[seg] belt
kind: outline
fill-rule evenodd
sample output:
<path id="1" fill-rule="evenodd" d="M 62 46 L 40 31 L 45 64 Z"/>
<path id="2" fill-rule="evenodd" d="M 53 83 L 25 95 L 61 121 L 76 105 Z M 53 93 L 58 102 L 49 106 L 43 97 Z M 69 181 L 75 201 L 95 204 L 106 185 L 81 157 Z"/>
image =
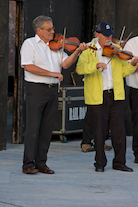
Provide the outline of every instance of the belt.
<path id="1" fill-rule="evenodd" d="M 59 86 L 57 85 L 59 84 L 45 84 L 46 86 L 50 88 L 55 87 Z"/>
<path id="2" fill-rule="evenodd" d="M 113 93 L 113 89 L 107 89 L 109 90 L 104 90 L 103 92 Z"/>

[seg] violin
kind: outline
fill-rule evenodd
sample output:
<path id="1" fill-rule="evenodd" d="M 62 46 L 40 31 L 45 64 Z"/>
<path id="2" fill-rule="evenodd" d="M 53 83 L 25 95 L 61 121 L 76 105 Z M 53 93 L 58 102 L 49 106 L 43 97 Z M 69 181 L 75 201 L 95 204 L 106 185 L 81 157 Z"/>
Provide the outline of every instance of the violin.
<path id="1" fill-rule="evenodd" d="M 56 33 L 53 39 L 53 40 L 50 41 L 49 44 L 50 49 L 54 51 L 57 51 L 63 48 L 63 43 L 64 45 L 65 50 L 69 51 L 70 52 L 74 52 L 76 49 L 80 44 L 80 42 L 78 38 L 77 37 L 73 37 L 65 38 L 65 43 L 63 40 L 63 35 Z M 98 48 L 94 47 L 89 46 L 90 49 L 97 50 L 97 49 Z"/>
<path id="2" fill-rule="evenodd" d="M 132 53 L 131 52 L 127 52 L 122 50 L 118 50 L 120 49 L 112 45 L 108 45 L 110 46 L 105 46 L 103 49 L 103 55 L 102 53 L 103 56 L 112 57 L 118 57 L 119 59 L 127 61 L 128 60 L 132 59 L 134 57 Z"/>

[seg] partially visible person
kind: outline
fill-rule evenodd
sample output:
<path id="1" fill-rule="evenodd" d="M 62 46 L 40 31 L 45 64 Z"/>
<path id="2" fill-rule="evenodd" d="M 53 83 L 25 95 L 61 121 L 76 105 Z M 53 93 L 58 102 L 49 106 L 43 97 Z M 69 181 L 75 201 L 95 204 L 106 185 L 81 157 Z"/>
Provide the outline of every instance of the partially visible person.
<path id="1" fill-rule="evenodd" d="M 132 149 L 134 154 L 135 160 L 134 158 L 134 163 L 138 163 L 138 66 L 137 64 L 137 68 L 135 72 L 126 77 L 126 83 L 129 88 L 129 94 L 130 106 L 132 113 L 132 135 L 133 133 Z M 124 51 L 125 50 L 132 53 L 134 56 L 138 56 L 138 36 L 136 36 L 127 41 L 127 42 L 124 47 Z"/>
<path id="2" fill-rule="evenodd" d="M 92 126 L 91 125 L 91 120 L 90 122 L 91 116 L 90 118 L 90 114 L 87 110 L 86 114 L 86 115 L 84 119 L 83 126 L 83 141 L 82 139 L 81 146 L 82 152 L 88 152 L 95 151 L 95 147 L 94 134 L 93 130 L 94 130 Z M 111 150 L 112 148 L 111 146 L 104 143 L 104 150 L 107 151 Z M 109 129 L 107 132 L 106 141 L 109 137 Z M 86 109 L 88 110 L 90 109 Z"/>
<path id="3" fill-rule="evenodd" d="M 130 63 L 122 60 L 117 57 L 113 56 L 112 58 L 108 57 L 102 55 L 104 47 L 111 45 L 113 32 L 111 26 L 105 22 L 101 22 L 96 26 L 96 30 L 98 41 L 96 44 L 97 51 L 90 49 L 82 52 L 79 58 L 76 68 L 77 73 L 84 76 L 85 79 L 84 84 L 84 88 L 85 104 L 87 105 L 88 111 L 91 117 L 89 121 L 91 126 L 94 133 L 95 147 L 96 150 L 94 167 L 95 165 L 95 171 L 100 172 L 104 172 L 104 169 L 107 163 L 107 160 L 104 149 L 104 145 L 107 134 L 108 129 L 110 123 L 112 145 L 114 150 L 114 158 L 112 164 L 112 168 L 115 170 L 119 170 L 129 172 L 134 171 L 126 165 L 126 137 L 124 119 L 124 102 L 125 98 L 124 83 L 124 78 L 135 71 L 137 66 L 136 65 L 138 61 L 138 57 L 133 58 Z M 117 52 L 117 47 L 114 51 Z"/>
<path id="4" fill-rule="evenodd" d="M 77 59 L 80 52 L 88 48 L 89 47 L 85 43 L 81 43 L 79 47 L 69 56 L 61 50 L 57 51 L 52 51 L 49 46 L 49 41 L 53 40 L 54 34 L 54 30 L 53 23 L 51 18 L 46 16 L 37 16 L 33 21 L 33 26 L 35 33 L 35 37 L 28 38 L 24 42 L 21 49 L 21 65 L 24 69 L 25 73 L 25 86 L 26 108 L 26 127 L 24 139 L 24 152 L 23 165 L 22 167 L 23 173 L 30 174 L 34 174 L 39 172 L 48 174 L 52 174 L 55 172 L 49 168 L 46 164 L 47 159 L 47 155 L 49 148 L 52 134 L 53 126 L 57 110 L 58 104 L 58 83 L 63 80 L 63 76 L 61 73 L 61 66 L 65 69 L 69 68 Z"/>

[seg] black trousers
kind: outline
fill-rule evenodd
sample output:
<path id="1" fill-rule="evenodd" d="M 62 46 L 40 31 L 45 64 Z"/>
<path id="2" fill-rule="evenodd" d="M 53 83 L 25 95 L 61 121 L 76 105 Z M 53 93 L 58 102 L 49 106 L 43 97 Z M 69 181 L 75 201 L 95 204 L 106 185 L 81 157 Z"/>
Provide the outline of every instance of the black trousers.
<path id="1" fill-rule="evenodd" d="M 99 105 L 88 105 L 86 119 L 90 119 L 86 121 L 90 123 L 92 129 L 95 141 L 96 154 L 95 155 L 95 166 L 101 166 L 105 167 L 107 162 L 107 159 L 105 154 L 104 147 L 105 140 L 107 136 L 109 125 L 110 123 L 111 135 L 112 145 L 114 150 L 114 154 L 113 165 L 114 166 L 124 165 L 126 161 L 125 157 L 126 151 L 126 137 L 124 119 L 124 105 L 123 101 L 114 101 L 113 93 L 114 92 L 110 93 L 107 91 L 103 93 L 103 104 Z"/>
<path id="2" fill-rule="evenodd" d="M 81 145 L 84 144 L 88 144 L 92 145 L 92 139 L 94 139 L 94 135 L 93 128 L 91 124 L 92 120 L 91 119 L 91 113 L 88 111 L 90 110 L 89 107 L 88 105 L 86 115 L 84 119 L 83 126 L 83 139 L 81 143 Z"/>
<path id="3" fill-rule="evenodd" d="M 138 89 L 132 88 L 130 88 L 130 94 L 129 92 L 130 98 L 130 105 L 132 113 L 132 129 L 133 137 L 132 148 L 134 153 L 135 154 L 133 155 L 138 157 Z"/>
<path id="4" fill-rule="evenodd" d="M 24 149 L 23 168 L 25 168 L 31 166 L 35 166 L 40 167 L 44 166 L 47 160 L 47 155 L 51 139 L 53 127 L 58 105 L 58 97 L 57 88 L 56 86 L 49 88 L 48 85 L 39 83 L 35 83 L 25 82 L 26 98 L 26 128 L 24 142 Z"/>

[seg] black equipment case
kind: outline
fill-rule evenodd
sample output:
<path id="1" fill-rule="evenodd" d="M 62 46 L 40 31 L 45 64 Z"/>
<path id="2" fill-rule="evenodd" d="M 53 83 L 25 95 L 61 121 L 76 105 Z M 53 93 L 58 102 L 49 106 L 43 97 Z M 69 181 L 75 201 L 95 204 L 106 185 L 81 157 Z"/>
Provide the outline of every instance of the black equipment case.
<path id="1" fill-rule="evenodd" d="M 59 135 L 60 139 L 62 142 L 66 142 L 67 140 L 66 136 L 65 135 L 73 133 L 78 133 L 83 131 L 83 122 L 87 109 L 87 108 L 84 102 L 84 87 L 82 86 L 76 87 L 78 86 L 73 86 L 71 87 L 61 87 L 60 90 L 58 98 L 58 109 L 54 126 L 53 135 Z"/>

